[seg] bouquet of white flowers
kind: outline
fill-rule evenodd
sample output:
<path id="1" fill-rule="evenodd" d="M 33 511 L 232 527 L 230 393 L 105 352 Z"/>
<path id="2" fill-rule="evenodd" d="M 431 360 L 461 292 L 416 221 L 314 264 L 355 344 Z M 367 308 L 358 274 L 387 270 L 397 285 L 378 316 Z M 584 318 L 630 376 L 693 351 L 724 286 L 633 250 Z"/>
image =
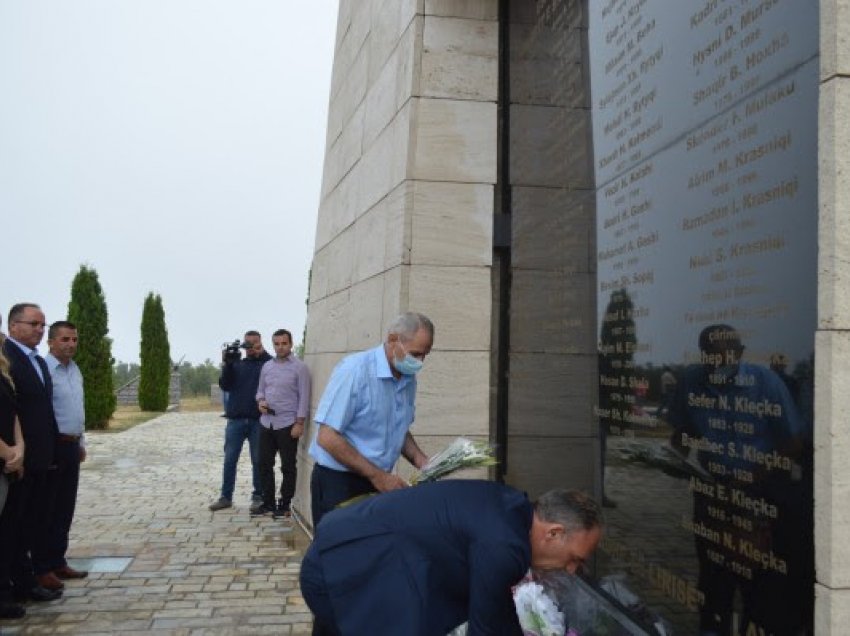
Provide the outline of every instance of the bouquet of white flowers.
<path id="1" fill-rule="evenodd" d="M 435 481 L 461 469 L 495 465 L 497 461 L 494 456 L 494 449 L 489 443 L 458 437 L 443 450 L 431 457 L 426 465 L 411 477 L 410 484 L 415 485 Z M 343 508 L 373 496 L 378 493 L 369 493 L 353 497 L 337 505 L 337 508 Z"/>
<path id="2" fill-rule="evenodd" d="M 446 476 L 460 469 L 495 465 L 497 461 L 494 456 L 494 449 L 488 442 L 474 441 L 463 437 L 459 437 L 443 450 L 430 458 L 428 462 L 418 473 L 414 474 L 410 481 L 412 485 L 434 481 Z"/>
<path id="3" fill-rule="evenodd" d="M 530 576 L 526 576 L 518 585 L 513 588 L 513 599 L 516 611 L 524 636 L 578 636 L 577 632 L 572 629 L 567 630 L 566 621 L 564 615 L 559 609 L 555 601 L 543 585 L 532 580 Z M 463 624 L 452 631 L 448 636 L 467 636 L 467 625 Z"/>
<path id="4" fill-rule="evenodd" d="M 558 609 L 555 603 L 546 592 L 543 586 L 532 581 L 522 583 L 514 588 L 513 597 L 519 622 L 526 636 L 565 636 L 565 621 L 564 616 Z"/>

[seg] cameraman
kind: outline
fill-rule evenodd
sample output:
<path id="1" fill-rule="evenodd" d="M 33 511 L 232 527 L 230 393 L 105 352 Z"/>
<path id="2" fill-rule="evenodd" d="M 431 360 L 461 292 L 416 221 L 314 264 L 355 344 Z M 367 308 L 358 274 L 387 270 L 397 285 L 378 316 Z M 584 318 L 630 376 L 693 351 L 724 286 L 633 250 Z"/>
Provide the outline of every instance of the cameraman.
<path id="1" fill-rule="evenodd" d="M 219 384 L 221 389 L 229 393 L 225 411 L 227 422 L 225 435 L 223 475 L 220 498 L 209 506 L 211 512 L 232 507 L 237 465 L 244 441 L 248 440 L 252 466 L 253 486 L 251 510 L 257 509 L 262 505 L 261 486 L 258 469 L 259 421 L 260 413 L 255 400 L 261 368 L 272 357 L 264 350 L 259 332 L 252 330 L 246 332 L 241 346 L 246 350 L 246 357 L 242 360 L 229 353 L 226 348 L 223 354 L 223 366 Z"/>

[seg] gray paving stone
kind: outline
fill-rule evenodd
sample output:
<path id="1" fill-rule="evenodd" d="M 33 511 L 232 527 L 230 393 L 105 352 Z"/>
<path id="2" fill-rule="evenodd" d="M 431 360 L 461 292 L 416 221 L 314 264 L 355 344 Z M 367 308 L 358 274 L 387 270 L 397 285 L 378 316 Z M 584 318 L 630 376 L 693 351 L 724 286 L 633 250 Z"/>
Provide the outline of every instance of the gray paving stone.
<path id="1" fill-rule="evenodd" d="M 121 433 L 87 433 L 89 460 L 83 464 L 76 517 L 69 552 L 71 558 L 133 557 L 123 572 L 92 572 L 87 579 L 66 582 L 66 591 L 61 600 L 45 604 L 29 604 L 24 620 L 0 622 L 2 634 L 168 634 L 173 636 L 243 634 L 310 634 L 311 617 L 299 592 L 297 580 L 300 562 L 309 540 L 298 527 L 269 518 L 251 518 L 248 514 L 251 475 L 247 444 L 239 465 L 233 508 L 212 514 L 206 507 L 218 497 L 221 475 L 223 420 L 215 413 L 173 413 Z"/>

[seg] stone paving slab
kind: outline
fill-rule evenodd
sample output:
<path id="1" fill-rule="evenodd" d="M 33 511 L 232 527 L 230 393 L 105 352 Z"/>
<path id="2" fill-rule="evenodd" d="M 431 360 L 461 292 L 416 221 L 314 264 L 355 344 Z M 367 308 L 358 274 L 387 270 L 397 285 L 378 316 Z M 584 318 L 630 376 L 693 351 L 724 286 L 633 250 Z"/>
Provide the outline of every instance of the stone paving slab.
<path id="1" fill-rule="evenodd" d="M 170 413 L 122 433 L 88 433 L 88 460 L 83 465 L 76 517 L 68 558 L 133 557 L 123 572 L 92 572 L 87 579 L 67 582 L 62 599 L 47 603 L 28 603 L 26 617 L 19 621 L 0 621 L 1 634 L 167 634 L 193 636 L 204 634 L 310 634 L 312 618 L 301 596 L 297 580 L 301 559 L 310 540 L 294 522 L 248 515 L 251 474 L 246 443 L 238 470 L 234 507 L 213 513 L 206 508 L 218 495 L 221 477 L 224 420 L 215 413 Z"/>

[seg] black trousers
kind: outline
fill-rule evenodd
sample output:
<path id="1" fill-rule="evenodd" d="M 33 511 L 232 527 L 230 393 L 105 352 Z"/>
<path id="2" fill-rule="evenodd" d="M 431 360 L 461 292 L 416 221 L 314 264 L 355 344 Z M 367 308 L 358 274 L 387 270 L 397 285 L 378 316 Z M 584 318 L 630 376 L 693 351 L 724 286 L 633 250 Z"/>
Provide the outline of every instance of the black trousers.
<path id="1" fill-rule="evenodd" d="M 40 569 L 48 571 L 55 570 L 68 564 L 65 558 L 69 542 L 69 534 L 75 511 L 80 473 L 80 446 L 78 441 L 64 441 L 60 439 L 57 443 L 55 457 L 57 466 L 56 475 L 55 500 L 52 520 L 47 540 L 46 562 L 43 567 L 39 564 L 33 563 L 37 575 Z"/>
<path id="2" fill-rule="evenodd" d="M 325 514 L 331 511 L 339 504 L 359 495 L 376 492 L 376 490 L 369 480 L 359 475 L 350 472 L 338 471 L 316 464 L 315 463 L 311 477 L 311 506 L 314 532 L 316 532 L 320 521 Z"/>
<path id="3" fill-rule="evenodd" d="M 6 502 L 0 514 L 0 602 L 7 603 L 12 601 L 12 583 L 11 579 L 17 555 L 16 548 L 22 527 L 22 519 L 24 507 L 24 493 L 25 487 L 20 480 L 10 484 Z"/>
<path id="4" fill-rule="evenodd" d="M 49 530 L 53 517 L 57 482 L 55 466 L 48 470 L 29 470 L 21 481 L 11 487 L 6 505 L 14 515 L 19 515 L 19 529 L 12 531 L 15 536 L 10 572 L 12 583 L 18 590 L 28 590 L 35 585 L 34 575 L 46 574 L 51 571 L 48 558 L 49 550 Z"/>
<path id="5" fill-rule="evenodd" d="M 281 464 L 280 505 L 285 510 L 289 510 L 292 497 L 294 496 L 297 476 L 297 451 L 299 440 L 291 436 L 291 427 L 277 430 L 261 426 L 259 433 L 259 464 L 260 480 L 263 496 L 263 502 L 266 507 L 273 508 L 275 504 L 275 487 L 274 470 L 275 456 L 280 455 Z"/>

